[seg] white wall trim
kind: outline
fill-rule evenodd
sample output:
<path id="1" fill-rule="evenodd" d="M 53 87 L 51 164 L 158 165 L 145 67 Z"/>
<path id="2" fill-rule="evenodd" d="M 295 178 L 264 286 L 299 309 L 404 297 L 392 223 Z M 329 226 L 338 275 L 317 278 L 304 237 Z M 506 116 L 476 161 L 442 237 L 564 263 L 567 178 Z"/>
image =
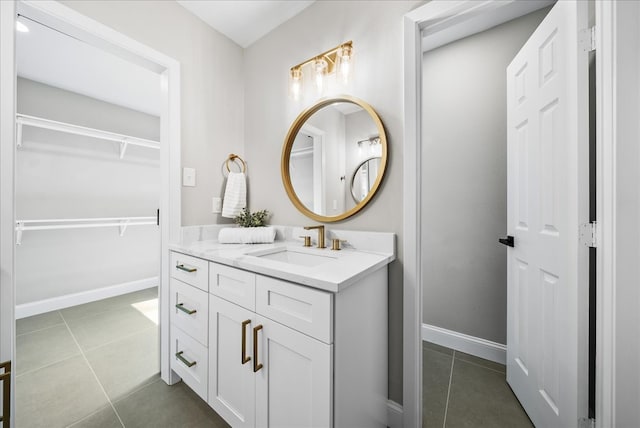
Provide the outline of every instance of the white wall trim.
<path id="1" fill-rule="evenodd" d="M 596 214 L 598 225 L 596 238 L 598 243 L 596 266 L 597 276 L 596 339 L 596 428 L 606 428 L 615 426 L 615 306 L 615 247 L 614 243 L 615 231 L 615 143 L 616 138 L 615 121 L 615 94 L 616 80 L 615 59 L 616 43 L 614 33 L 617 2 L 596 2 L 596 73 L 597 77 L 596 94 L 598 101 L 596 106 L 597 124 L 596 151 L 597 164 L 596 171 Z"/>
<path id="2" fill-rule="evenodd" d="M 15 362 L 15 323 L 14 319 L 15 299 L 15 248 L 14 244 L 15 224 L 15 207 L 14 203 L 15 193 L 15 113 L 16 109 L 15 44 L 15 26 L 16 4 L 12 1 L 0 1 L 0 95 L 0 163 L 0 361 L 10 360 Z M 11 393 L 10 413 L 15 416 L 15 393 Z M 11 381 L 12 391 L 15 391 L 15 370 L 12 370 Z M 9 420 L 10 428 L 15 426 L 15 417 Z M 0 397 L 4 401 L 7 397 Z"/>
<path id="3" fill-rule="evenodd" d="M 152 277 L 143 279 L 99 288 L 82 292 L 70 294 L 23 304 L 17 305 L 15 309 L 15 318 L 19 319 L 69 307 L 96 301 L 154 287 L 159 286 L 159 277 Z"/>
<path id="4" fill-rule="evenodd" d="M 388 420 L 387 424 L 388 428 L 402 428 L 403 418 L 403 406 L 394 401 L 388 400 L 387 404 L 388 414 Z"/>
<path id="5" fill-rule="evenodd" d="M 427 324 L 422 324 L 422 340 L 459 351 L 502 364 L 506 364 L 506 345 L 480 338 L 453 331 Z"/>

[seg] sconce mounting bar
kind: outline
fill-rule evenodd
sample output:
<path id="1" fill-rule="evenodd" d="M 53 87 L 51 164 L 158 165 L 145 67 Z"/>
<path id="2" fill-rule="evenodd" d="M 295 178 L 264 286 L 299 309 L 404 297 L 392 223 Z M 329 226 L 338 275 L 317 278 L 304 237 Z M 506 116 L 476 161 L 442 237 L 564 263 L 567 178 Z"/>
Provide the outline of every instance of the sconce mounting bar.
<path id="1" fill-rule="evenodd" d="M 322 53 L 291 67 L 291 71 L 302 68 L 304 66 L 314 61 L 319 58 L 324 58 L 327 62 L 327 72 L 330 73 L 332 72 L 336 64 L 337 54 L 340 49 L 344 47 L 352 48 L 353 42 L 350 40 L 337 46 Z"/>

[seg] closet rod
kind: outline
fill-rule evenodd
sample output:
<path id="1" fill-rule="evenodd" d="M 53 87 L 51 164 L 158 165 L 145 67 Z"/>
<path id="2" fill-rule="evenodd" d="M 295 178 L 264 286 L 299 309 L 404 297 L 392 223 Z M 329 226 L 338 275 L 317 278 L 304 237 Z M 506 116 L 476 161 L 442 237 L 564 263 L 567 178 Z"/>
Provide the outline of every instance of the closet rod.
<path id="1" fill-rule="evenodd" d="M 20 220 L 16 221 L 16 244 L 21 245 L 22 235 L 23 231 L 46 230 L 71 229 L 87 228 L 110 227 L 120 227 L 120 236 L 123 236 L 128 226 L 157 225 L 157 217 L 117 217 L 115 218 L 102 218 L 80 219 L 55 219 L 47 220 L 43 219 L 33 220 Z M 67 223 L 65 224 L 46 224 L 44 223 Z M 41 224 L 33 226 L 27 226 L 27 224 Z"/>
<path id="2" fill-rule="evenodd" d="M 22 144 L 22 137 L 21 126 L 30 126 L 64 132 L 71 134 L 86 136 L 120 143 L 125 145 L 127 144 L 156 149 L 160 149 L 160 143 L 156 141 L 135 137 L 125 135 L 112 132 L 65 123 L 22 114 L 16 114 L 16 122 L 18 126 L 18 138 L 17 145 L 19 148 Z"/>
<path id="3" fill-rule="evenodd" d="M 111 217 L 107 218 L 76 218 L 54 219 L 48 219 L 26 220 L 19 220 L 15 223 L 51 223 L 74 222 L 91 222 L 120 221 L 127 220 L 138 221 L 153 220 L 155 221 L 156 217 Z"/>

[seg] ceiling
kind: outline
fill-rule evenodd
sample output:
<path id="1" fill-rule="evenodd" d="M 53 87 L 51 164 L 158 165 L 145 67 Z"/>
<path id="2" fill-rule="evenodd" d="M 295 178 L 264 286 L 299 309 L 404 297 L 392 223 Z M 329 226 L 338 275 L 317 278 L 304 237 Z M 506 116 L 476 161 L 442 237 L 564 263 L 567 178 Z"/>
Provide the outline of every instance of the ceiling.
<path id="1" fill-rule="evenodd" d="M 161 102 L 160 76 L 147 69 L 25 17 L 21 16 L 17 19 L 28 27 L 29 32 L 16 32 L 16 55 L 18 76 L 156 116 L 160 116 Z M 197 1 L 177 1 L 181 5 L 218 31 L 225 35 L 244 48 L 248 46 L 281 24 L 311 5 L 316 0 L 245 0 L 241 1 L 201 0 Z"/>
<path id="2" fill-rule="evenodd" d="M 225 35 L 242 47 L 246 48 L 284 22 L 290 19 L 312 4 L 316 0 L 229 0 L 177 0 L 178 3 L 201 19 L 214 29 Z"/>
<path id="3" fill-rule="evenodd" d="M 29 79 L 111 103 L 154 115 L 159 117 L 161 109 L 160 75 L 96 47 L 21 16 L 17 20 L 27 26 L 30 32 L 16 32 L 16 56 L 18 76 Z"/>

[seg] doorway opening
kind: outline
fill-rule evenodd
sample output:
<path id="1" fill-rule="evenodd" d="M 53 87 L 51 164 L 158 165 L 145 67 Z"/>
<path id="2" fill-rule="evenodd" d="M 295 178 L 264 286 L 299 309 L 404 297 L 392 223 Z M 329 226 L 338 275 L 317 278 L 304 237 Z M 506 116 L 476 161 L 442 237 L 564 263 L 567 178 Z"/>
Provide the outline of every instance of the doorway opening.
<path id="1" fill-rule="evenodd" d="M 179 380 L 169 369 L 169 364 L 168 317 L 168 243 L 179 239 L 180 201 L 179 164 L 180 142 L 179 63 L 57 2 L 3 2 L 2 9 L 2 111 L 2 219 L 2 277 L 0 307 L 0 359 L 13 361 L 10 395 L 1 398 L 10 405 L 10 422 L 23 426 L 31 424 L 15 404 L 29 389 L 22 380 L 41 369 L 72 358 L 87 363 L 84 371 L 92 374 L 103 399 L 110 400 L 109 389 L 121 381 L 97 381 L 100 369 L 113 373 L 113 358 L 108 368 L 88 364 L 91 350 L 143 330 L 150 332 L 149 338 L 135 343 L 148 342 L 152 361 L 147 368 L 169 385 Z M 47 387 L 63 397 L 62 382 L 68 382 L 74 370 L 58 370 Z M 126 97 L 138 93 L 139 81 L 149 82 L 155 93 L 146 107 L 136 102 L 145 97 Z M 96 313 L 110 314 L 112 323 L 78 318 Z M 21 41 L 16 31 L 16 19 L 27 37 Z M 121 65 L 119 69 L 98 60 L 101 56 Z M 84 388 L 78 388 L 82 398 L 93 397 Z M 39 333 L 51 346 L 33 340 Z M 136 321 L 140 330 L 125 322 L 127 317 Z M 67 43 L 61 50 L 54 49 L 57 42 Z M 69 56 L 74 50 L 82 52 L 74 59 Z M 9 94 L 16 94 L 16 105 Z"/>

